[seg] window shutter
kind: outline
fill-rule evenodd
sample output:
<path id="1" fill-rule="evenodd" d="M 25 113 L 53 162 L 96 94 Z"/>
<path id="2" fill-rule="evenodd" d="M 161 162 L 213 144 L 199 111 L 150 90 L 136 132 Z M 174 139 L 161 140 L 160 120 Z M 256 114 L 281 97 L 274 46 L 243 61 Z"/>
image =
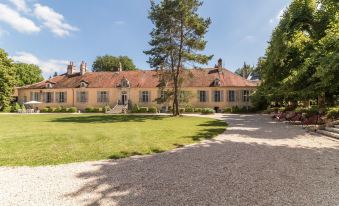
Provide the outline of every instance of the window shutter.
<path id="1" fill-rule="evenodd" d="M 80 92 L 78 90 L 76 93 L 76 98 L 77 102 L 80 102 Z"/>
<path id="2" fill-rule="evenodd" d="M 88 102 L 88 92 L 85 92 L 85 102 Z"/>
<path id="3" fill-rule="evenodd" d="M 101 101 L 101 97 L 100 99 L 101 93 L 100 91 L 97 91 L 97 102 L 100 103 Z"/>
<path id="4" fill-rule="evenodd" d="M 142 102 L 142 91 L 139 91 L 139 102 Z"/>
<path id="5" fill-rule="evenodd" d="M 56 103 L 60 103 L 60 93 L 62 92 L 55 92 L 55 101 Z"/>
<path id="6" fill-rule="evenodd" d="M 151 91 L 148 91 L 148 102 L 152 102 L 152 98 Z"/>
<path id="7" fill-rule="evenodd" d="M 223 102 L 224 102 L 224 91 L 220 91 L 220 101 Z"/>
<path id="8" fill-rule="evenodd" d="M 216 91 L 212 91 L 211 100 L 213 102 L 215 102 L 215 95 Z"/>
<path id="9" fill-rule="evenodd" d="M 34 100 L 33 97 L 33 92 L 30 92 L 30 100 L 33 101 Z"/>
<path id="10" fill-rule="evenodd" d="M 206 91 L 206 102 L 207 102 L 211 101 L 209 99 L 209 91 Z"/>
<path id="11" fill-rule="evenodd" d="M 197 101 L 200 102 L 200 91 L 198 89 L 197 94 Z"/>
<path id="12" fill-rule="evenodd" d="M 67 103 L 67 92 L 64 92 L 64 102 Z"/>
<path id="13" fill-rule="evenodd" d="M 41 94 L 41 102 L 45 102 L 43 103 L 47 102 L 45 100 L 45 94 L 47 93 L 44 92 L 42 93 Z"/>
<path id="14" fill-rule="evenodd" d="M 51 92 L 51 103 L 55 102 L 54 101 L 54 92 Z"/>

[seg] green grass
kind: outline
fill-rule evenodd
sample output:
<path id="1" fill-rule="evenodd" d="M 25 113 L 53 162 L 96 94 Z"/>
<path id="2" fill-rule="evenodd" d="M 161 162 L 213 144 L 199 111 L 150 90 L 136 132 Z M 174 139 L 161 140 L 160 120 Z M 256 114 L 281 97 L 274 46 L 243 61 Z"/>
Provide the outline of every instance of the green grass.
<path id="1" fill-rule="evenodd" d="M 226 123 L 222 121 L 207 118 L 191 117 L 145 116 L 121 116 L 99 115 L 68 115 L 0 115 L 0 166 L 12 166 L 27 165 L 31 166 L 44 165 L 50 165 L 93 160 L 110 159 L 114 159 L 136 155 L 148 154 L 166 151 L 205 139 L 211 138 L 225 131 Z"/>

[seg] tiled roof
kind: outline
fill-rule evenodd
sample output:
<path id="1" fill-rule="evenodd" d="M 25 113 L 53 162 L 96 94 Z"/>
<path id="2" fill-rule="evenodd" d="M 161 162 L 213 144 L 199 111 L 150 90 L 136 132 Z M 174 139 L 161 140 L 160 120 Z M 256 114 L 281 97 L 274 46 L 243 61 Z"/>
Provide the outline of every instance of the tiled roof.
<path id="1" fill-rule="evenodd" d="M 135 71 L 107 72 L 88 72 L 83 75 L 77 73 L 70 75 L 65 74 L 34 84 L 22 87 L 26 89 L 42 89 L 46 88 L 46 83 L 53 82 L 53 88 L 76 88 L 80 87 L 80 82 L 84 82 L 88 83 L 88 88 L 110 88 L 119 87 L 121 80 L 125 77 L 129 82 L 131 88 L 153 88 L 159 86 L 159 81 L 156 70 L 137 70 Z M 245 79 L 237 75 L 226 69 L 222 69 L 220 73 L 214 68 L 209 69 L 193 69 L 185 70 L 185 80 L 182 86 L 185 87 L 210 87 L 216 78 L 220 80 L 220 86 L 227 87 L 255 87 L 258 85 L 251 81 Z"/>

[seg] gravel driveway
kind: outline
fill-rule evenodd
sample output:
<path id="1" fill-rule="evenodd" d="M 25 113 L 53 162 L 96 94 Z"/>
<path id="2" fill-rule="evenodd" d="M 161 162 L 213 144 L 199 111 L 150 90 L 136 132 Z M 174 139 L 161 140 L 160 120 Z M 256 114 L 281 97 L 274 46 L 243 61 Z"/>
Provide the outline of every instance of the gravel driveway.
<path id="1" fill-rule="evenodd" d="M 325 137 L 306 133 L 301 128 L 271 121 L 269 117 L 260 115 L 215 115 L 215 117 L 225 119 L 230 125 L 226 132 L 214 139 L 161 154 L 123 159 L 115 161 L 101 161 L 42 167 L 0 167 L 0 206 L 29 205 L 157 205 L 265 205 L 339 205 L 339 142 Z"/>

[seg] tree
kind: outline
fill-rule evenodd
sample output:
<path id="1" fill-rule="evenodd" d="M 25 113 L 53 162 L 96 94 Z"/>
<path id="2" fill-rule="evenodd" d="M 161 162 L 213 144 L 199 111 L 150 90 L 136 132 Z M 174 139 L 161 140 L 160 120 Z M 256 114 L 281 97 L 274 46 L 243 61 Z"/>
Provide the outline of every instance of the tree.
<path id="1" fill-rule="evenodd" d="M 58 73 L 56 72 L 54 72 L 53 77 L 59 76 L 58 75 Z"/>
<path id="2" fill-rule="evenodd" d="M 180 89 L 181 85 L 184 80 L 185 65 L 192 63 L 207 64 L 212 57 L 198 53 L 200 51 L 204 50 L 207 43 L 204 39 L 206 33 L 211 22 L 209 18 L 205 19 L 199 16 L 197 11 L 202 4 L 202 2 L 198 0 L 163 0 L 158 4 L 153 0 L 151 0 L 151 8 L 149 14 L 149 18 L 154 25 L 154 28 L 150 34 L 151 38 L 150 43 L 151 49 L 143 52 L 150 57 L 149 58 L 148 63 L 159 72 L 159 80 L 165 88 L 169 84 L 172 90 L 166 93 L 173 95 L 173 115 L 179 115 L 179 103 Z"/>
<path id="3" fill-rule="evenodd" d="M 133 62 L 129 57 L 125 56 L 119 56 L 117 57 L 109 55 L 104 55 L 106 56 L 98 56 L 94 62 L 92 68 L 93 72 L 112 71 L 118 71 L 121 64 L 122 70 L 126 71 L 129 70 L 135 70 L 137 69 Z"/>
<path id="4" fill-rule="evenodd" d="M 39 82 L 44 80 L 41 70 L 38 66 L 31 64 L 19 63 L 15 63 L 14 66 L 16 73 L 17 86 L 21 86 L 28 85 Z"/>
<path id="5" fill-rule="evenodd" d="M 234 72 L 237 74 L 240 76 L 241 76 L 247 79 L 250 74 L 254 71 L 254 66 L 252 66 L 248 64 L 247 65 L 245 61 L 244 64 L 241 68 L 239 68 Z"/>
<path id="6" fill-rule="evenodd" d="M 10 106 L 11 96 L 13 93 L 15 84 L 16 84 L 15 74 L 15 70 L 13 66 L 12 62 L 8 57 L 7 52 L 6 54 L 4 50 L 0 49 L 0 110 L 4 111 L 8 111 L 10 110 Z"/>

